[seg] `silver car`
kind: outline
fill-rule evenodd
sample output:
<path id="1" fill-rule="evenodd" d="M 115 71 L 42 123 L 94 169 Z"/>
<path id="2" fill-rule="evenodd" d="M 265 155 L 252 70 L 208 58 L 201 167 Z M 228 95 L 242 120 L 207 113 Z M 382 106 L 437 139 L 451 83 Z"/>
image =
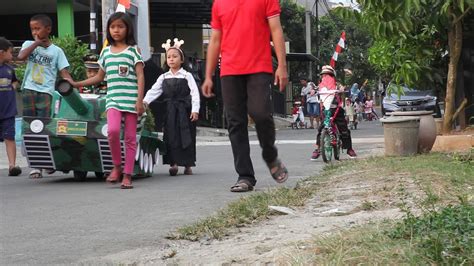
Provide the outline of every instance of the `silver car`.
<path id="1" fill-rule="evenodd" d="M 382 111 L 383 115 L 389 114 L 390 112 L 399 111 L 423 111 L 421 110 L 433 111 L 435 115 L 439 114 L 439 108 L 437 102 L 437 98 L 434 96 L 432 91 L 423 91 L 410 89 L 406 87 L 402 87 L 404 93 L 399 97 L 396 91 L 392 90 L 391 94 L 386 94 L 383 99 L 382 104 Z"/>

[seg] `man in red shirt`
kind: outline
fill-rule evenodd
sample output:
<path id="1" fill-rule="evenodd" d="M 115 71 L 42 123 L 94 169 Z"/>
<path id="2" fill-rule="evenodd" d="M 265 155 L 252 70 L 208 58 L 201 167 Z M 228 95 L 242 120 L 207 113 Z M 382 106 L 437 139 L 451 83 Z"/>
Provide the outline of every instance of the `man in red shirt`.
<path id="1" fill-rule="evenodd" d="M 275 140 L 275 126 L 271 112 L 272 104 L 271 100 L 272 62 L 270 39 L 273 42 L 278 61 L 278 65 L 274 77 L 274 84 L 279 85 L 280 91 L 284 91 L 288 79 L 283 32 L 280 22 L 280 6 L 278 0 L 241 0 L 237 1 L 215 0 L 212 9 L 212 31 L 207 53 L 206 72 L 205 80 L 202 86 L 203 95 L 207 97 L 215 96 L 212 92 L 212 78 L 220 54 L 221 58 L 221 74 L 222 94 L 225 107 L 229 134 L 233 152 L 235 169 L 239 176 L 236 184 L 230 188 L 232 192 L 243 192 L 252 190 L 256 183 L 250 152 L 247 124 L 247 113 L 255 122 L 263 158 L 276 182 L 281 183 L 286 181 L 288 177 L 288 171 L 278 158 L 278 153 L 274 144 Z"/>

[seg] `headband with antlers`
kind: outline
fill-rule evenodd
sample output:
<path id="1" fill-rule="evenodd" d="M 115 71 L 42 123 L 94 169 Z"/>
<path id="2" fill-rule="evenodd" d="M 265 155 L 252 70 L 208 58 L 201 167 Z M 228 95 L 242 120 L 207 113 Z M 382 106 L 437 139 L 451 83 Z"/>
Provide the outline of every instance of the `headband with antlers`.
<path id="1" fill-rule="evenodd" d="M 167 52 L 168 50 L 173 48 L 178 50 L 183 56 L 184 54 L 180 48 L 184 43 L 184 40 L 178 40 L 178 38 L 174 38 L 173 40 L 174 44 L 175 45 L 171 46 L 171 40 L 169 39 L 167 39 L 166 43 L 163 43 L 162 46 L 166 51 Z"/>

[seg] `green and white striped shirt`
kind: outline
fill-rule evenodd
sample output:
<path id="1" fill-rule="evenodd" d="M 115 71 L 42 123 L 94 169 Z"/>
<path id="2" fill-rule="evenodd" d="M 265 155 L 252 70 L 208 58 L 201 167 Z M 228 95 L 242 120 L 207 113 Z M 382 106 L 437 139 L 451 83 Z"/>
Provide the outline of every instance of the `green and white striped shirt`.
<path id="1" fill-rule="evenodd" d="M 106 74 L 107 88 L 106 105 L 106 109 L 112 108 L 126 112 L 136 113 L 135 107 L 138 95 L 138 87 L 137 76 L 135 70 L 135 65 L 140 62 L 143 63 L 141 55 L 138 51 L 137 46 L 131 46 L 118 53 L 112 53 L 109 46 L 102 51 L 98 62 L 101 68 Z"/>

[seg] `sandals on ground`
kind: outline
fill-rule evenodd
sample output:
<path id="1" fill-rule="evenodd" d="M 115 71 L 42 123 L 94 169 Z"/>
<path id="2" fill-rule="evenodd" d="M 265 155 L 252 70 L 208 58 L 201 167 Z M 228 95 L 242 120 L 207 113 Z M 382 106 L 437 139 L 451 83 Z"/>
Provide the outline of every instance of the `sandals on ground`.
<path id="1" fill-rule="evenodd" d="M 169 170 L 170 177 L 171 176 L 176 176 L 178 172 L 178 166 L 171 166 Z"/>
<path id="2" fill-rule="evenodd" d="M 254 187 L 250 182 L 250 181 L 243 179 L 239 180 L 230 188 L 231 193 L 232 192 L 246 192 L 251 191 L 255 188 Z"/>
<path id="3" fill-rule="evenodd" d="M 45 172 L 50 175 L 56 172 L 56 170 L 52 169 L 45 169 Z"/>
<path id="4" fill-rule="evenodd" d="M 285 182 L 288 178 L 288 171 L 284 164 L 282 163 L 280 159 L 276 159 L 274 162 L 267 165 L 270 171 L 272 177 L 277 183 L 281 183 Z"/>
<path id="5" fill-rule="evenodd" d="M 29 174 L 29 178 L 32 179 L 39 179 L 43 177 L 41 169 L 33 169 Z"/>
<path id="6" fill-rule="evenodd" d="M 10 167 L 9 170 L 9 174 L 7 175 L 12 176 L 17 176 L 21 174 L 21 172 L 22 172 L 20 167 L 18 166 L 13 166 L 15 167 Z"/>
<path id="7" fill-rule="evenodd" d="M 192 171 L 191 167 L 185 167 L 184 172 L 182 172 L 186 175 L 193 175 L 193 171 Z"/>
<path id="8" fill-rule="evenodd" d="M 131 176 L 129 175 L 124 175 L 124 177 L 122 181 L 121 188 L 122 189 L 132 189 L 133 187 L 131 179 Z"/>
<path id="9" fill-rule="evenodd" d="M 106 180 L 106 182 L 112 183 L 113 184 L 119 182 L 122 174 L 120 169 L 116 167 L 114 167 L 110 173 Z"/>

